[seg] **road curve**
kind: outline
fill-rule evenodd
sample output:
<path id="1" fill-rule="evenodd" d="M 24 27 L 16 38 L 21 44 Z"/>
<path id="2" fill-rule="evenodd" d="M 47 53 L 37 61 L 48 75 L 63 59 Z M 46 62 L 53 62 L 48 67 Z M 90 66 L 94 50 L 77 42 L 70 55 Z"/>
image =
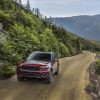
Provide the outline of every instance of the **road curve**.
<path id="1" fill-rule="evenodd" d="M 35 80 L 20 82 L 17 81 L 16 76 L 12 77 L 11 79 L 5 80 L 0 80 L 0 100 L 91 100 L 90 96 L 85 93 L 84 89 L 86 84 L 88 84 L 88 75 L 87 70 L 90 64 L 93 62 L 94 58 L 95 55 L 93 53 L 87 52 L 82 53 L 84 54 L 80 54 L 76 56 L 60 59 L 60 74 L 58 76 L 54 76 L 53 79 L 53 83 L 51 84 L 47 84 L 44 82 L 39 81 L 41 80 Z"/>

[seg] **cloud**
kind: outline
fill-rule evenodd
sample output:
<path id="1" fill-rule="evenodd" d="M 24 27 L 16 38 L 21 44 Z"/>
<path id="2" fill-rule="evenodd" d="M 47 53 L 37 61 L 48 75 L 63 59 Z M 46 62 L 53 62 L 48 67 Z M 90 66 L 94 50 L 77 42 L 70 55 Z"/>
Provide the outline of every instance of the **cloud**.
<path id="1" fill-rule="evenodd" d="M 50 16 L 69 16 L 78 15 L 85 14 L 83 15 L 88 14 L 95 14 L 100 13 L 100 6 L 99 8 L 100 4 L 100 0 L 30 0 L 30 2 L 31 6 L 35 8 L 39 8 L 41 12 L 45 15 Z M 26 0 L 22 0 L 24 4 L 28 1 Z"/>

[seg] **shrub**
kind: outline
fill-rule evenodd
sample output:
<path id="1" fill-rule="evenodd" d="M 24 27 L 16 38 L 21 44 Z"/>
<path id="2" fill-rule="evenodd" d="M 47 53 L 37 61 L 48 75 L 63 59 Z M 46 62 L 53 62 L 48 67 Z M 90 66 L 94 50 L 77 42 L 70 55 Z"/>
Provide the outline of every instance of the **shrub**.
<path id="1" fill-rule="evenodd" d="M 100 75 L 100 60 L 96 62 L 96 68 L 95 69 L 97 74 Z"/>
<path id="2" fill-rule="evenodd" d="M 4 65 L 2 69 L 2 74 L 5 76 L 10 76 L 14 75 L 16 71 L 14 66 L 10 65 Z"/>
<path id="3" fill-rule="evenodd" d="M 11 15 L 0 10 L 0 19 L 7 21 L 9 20 L 10 16 Z"/>

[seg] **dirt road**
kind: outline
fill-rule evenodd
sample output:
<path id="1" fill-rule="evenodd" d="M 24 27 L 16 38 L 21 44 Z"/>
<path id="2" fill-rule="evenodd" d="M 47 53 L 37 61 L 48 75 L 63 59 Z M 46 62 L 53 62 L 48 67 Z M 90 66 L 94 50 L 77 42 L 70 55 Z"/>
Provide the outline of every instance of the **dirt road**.
<path id="1" fill-rule="evenodd" d="M 40 80 L 35 80 L 20 82 L 17 81 L 16 76 L 10 79 L 6 80 L 0 80 L 0 100 L 91 100 L 90 96 L 87 95 L 84 90 L 86 84 L 88 84 L 88 75 L 87 70 L 89 66 L 94 59 L 94 55 L 93 53 L 85 52 L 84 53 L 73 57 L 64 58 L 60 60 L 60 74 L 58 76 L 54 76 L 52 84 L 47 84 L 44 82 L 38 81 Z"/>

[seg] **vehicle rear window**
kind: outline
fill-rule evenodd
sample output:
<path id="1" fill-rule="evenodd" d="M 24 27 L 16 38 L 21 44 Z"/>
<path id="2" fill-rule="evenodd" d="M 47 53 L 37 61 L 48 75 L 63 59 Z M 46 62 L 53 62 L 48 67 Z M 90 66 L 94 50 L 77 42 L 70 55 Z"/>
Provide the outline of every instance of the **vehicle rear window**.
<path id="1" fill-rule="evenodd" d="M 51 54 L 47 53 L 34 53 L 36 54 L 31 54 L 28 58 L 27 60 L 31 60 L 44 61 L 51 61 Z"/>

